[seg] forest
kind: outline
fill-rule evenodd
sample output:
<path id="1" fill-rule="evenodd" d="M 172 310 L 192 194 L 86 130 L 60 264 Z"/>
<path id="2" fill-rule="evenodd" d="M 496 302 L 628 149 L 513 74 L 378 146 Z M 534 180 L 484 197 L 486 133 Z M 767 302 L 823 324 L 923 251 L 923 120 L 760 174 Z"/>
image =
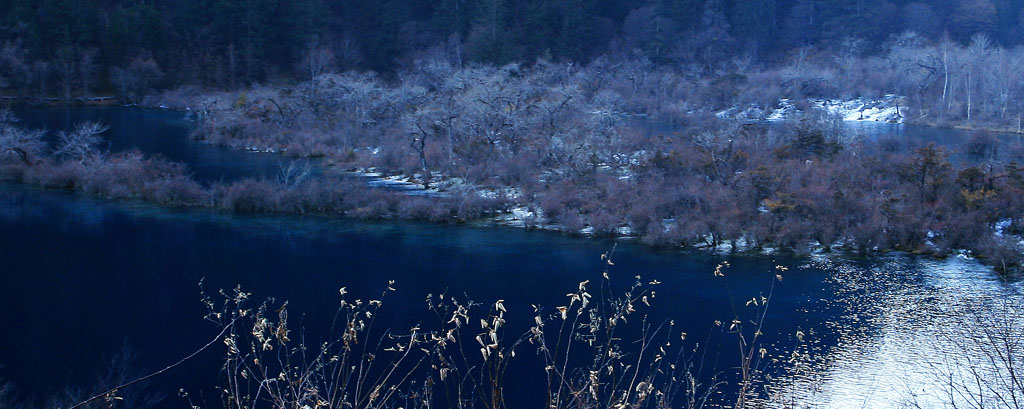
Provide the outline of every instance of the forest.
<path id="1" fill-rule="evenodd" d="M 1016 47 L 1024 38 L 1024 2 L 1017 0 L 867 0 L 845 1 L 821 0 L 603 0 L 599 1 L 509 0 L 296 0 L 253 0 L 244 2 L 227 0 L 5 0 L 0 3 L 0 86 L 5 94 L 66 96 L 73 92 L 130 94 L 187 85 L 230 90 L 255 84 L 305 80 L 325 69 L 371 71 L 387 76 L 408 69 L 425 54 L 444 53 L 460 67 L 472 63 L 503 65 L 510 62 L 532 63 L 540 59 L 586 64 L 601 56 L 645 58 L 654 64 L 707 73 L 727 68 L 735 58 L 747 59 L 749 68 L 787 63 L 840 49 L 848 57 L 878 55 L 895 34 L 915 32 L 931 44 L 946 41 L 965 46 L 975 34 L 984 34 L 1002 48 Z"/>
<path id="2" fill-rule="evenodd" d="M 146 97 L 174 90 L 194 95 L 212 91 L 233 91 L 262 86 L 290 86 L 314 80 L 323 73 L 369 73 L 390 86 L 402 81 L 424 61 L 437 61 L 457 69 L 507 65 L 563 64 L 569 70 L 591 65 L 634 70 L 629 80 L 638 88 L 646 77 L 669 73 L 696 88 L 715 88 L 715 92 L 672 102 L 703 110 L 739 109 L 763 118 L 784 99 L 875 99 L 894 94 L 899 122 L 1021 132 L 1024 115 L 1021 74 L 1024 2 L 1018 0 L 906 1 L 746 1 L 656 0 L 648 2 L 531 0 L 359 1 L 181 1 L 7 0 L 0 3 L 0 98 L 17 103 L 147 102 Z"/>

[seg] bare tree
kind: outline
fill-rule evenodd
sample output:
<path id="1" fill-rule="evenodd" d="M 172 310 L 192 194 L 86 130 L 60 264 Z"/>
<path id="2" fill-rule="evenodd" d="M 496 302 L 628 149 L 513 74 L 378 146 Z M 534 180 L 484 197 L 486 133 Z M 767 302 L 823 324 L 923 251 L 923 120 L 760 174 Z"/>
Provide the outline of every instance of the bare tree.
<path id="1" fill-rule="evenodd" d="M 943 87 L 942 92 L 942 113 L 948 112 L 948 108 L 951 103 L 946 100 L 952 101 L 952 97 L 950 88 L 950 53 L 952 46 L 951 42 L 947 36 L 941 41 L 940 46 L 942 57 Z"/>
<path id="2" fill-rule="evenodd" d="M 839 68 L 844 71 L 848 71 L 853 68 L 864 45 L 864 40 L 859 38 L 847 37 L 841 42 L 834 59 Z"/>
<path id="3" fill-rule="evenodd" d="M 51 69 L 51 64 L 45 61 L 35 61 L 32 65 L 30 72 L 32 76 L 32 82 L 34 82 L 38 88 L 38 98 L 44 98 L 48 91 L 48 81 L 50 77 Z"/>
<path id="4" fill-rule="evenodd" d="M 422 173 L 423 186 L 428 189 L 431 178 L 431 174 L 427 165 L 426 150 L 426 142 L 428 138 L 436 138 L 442 126 L 440 120 L 436 118 L 437 111 L 429 110 L 431 111 L 420 111 L 408 117 L 409 127 L 410 146 L 417 154 Z"/>
<path id="5" fill-rule="evenodd" d="M 305 69 L 309 75 L 310 83 L 310 87 L 315 87 L 316 83 L 315 78 L 324 73 L 328 72 L 333 64 L 335 59 L 333 51 L 328 47 L 322 44 L 317 36 L 307 42 L 305 55 L 302 61 Z"/>
<path id="6" fill-rule="evenodd" d="M 62 97 L 65 102 L 69 101 L 71 97 L 71 93 L 77 72 L 76 65 L 76 54 L 74 49 L 68 45 L 57 49 L 54 60 L 56 64 L 55 71 L 61 83 Z"/>
<path id="7" fill-rule="evenodd" d="M 69 160 L 73 160 L 83 163 L 99 155 L 99 146 L 102 141 L 100 135 L 108 129 L 106 126 L 93 122 L 86 122 L 78 125 L 70 132 L 62 131 L 58 133 L 58 141 L 57 148 L 53 155 Z"/>
<path id="8" fill-rule="evenodd" d="M 279 170 L 278 179 L 282 185 L 292 188 L 300 185 L 307 180 L 312 173 L 312 166 L 308 161 L 302 160 L 291 160 L 287 165 L 279 164 Z"/>
<path id="9" fill-rule="evenodd" d="M 20 41 L 7 41 L 0 50 L 0 87 L 18 89 L 22 91 L 30 85 L 30 69 L 27 58 L 27 52 L 21 45 Z"/>
<path id="10" fill-rule="evenodd" d="M 163 79 L 164 74 L 152 56 L 148 52 L 144 52 L 132 59 L 128 65 L 123 67 L 112 67 L 110 72 L 111 78 L 115 85 L 121 98 L 128 100 L 143 94 L 149 91 Z"/>
<path id="11" fill-rule="evenodd" d="M 337 48 L 339 52 L 338 59 L 338 63 L 342 69 L 351 69 L 356 67 L 363 59 L 361 51 L 357 40 L 350 35 L 346 34 L 338 42 L 338 46 Z"/>
<path id="12" fill-rule="evenodd" d="M 729 34 L 730 28 L 725 16 L 725 3 L 719 0 L 711 0 L 705 6 L 701 22 L 702 28 L 692 39 L 695 44 L 694 48 L 698 50 L 704 67 L 707 73 L 713 72 L 717 62 L 725 59 L 721 57 L 731 52 L 726 48 L 731 41 Z"/>
<path id="13" fill-rule="evenodd" d="M 79 55 L 78 64 L 78 72 L 81 89 L 82 97 L 87 98 L 91 96 L 90 94 L 94 79 L 98 66 L 96 61 L 98 50 L 93 48 L 82 51 Z"/>
<path id="14" fill-rule="evenodd" d="M 987 35 L 983 33 L 976 33 L 971 38 L 971 42 L 966 51 L 968 59 L 966 63 L 965 78 L 965 87 L 967 102 L 967 120 L 970 121 L 972 114 L 972 107 L 974 92 L 971 92 L 976 88 L 980 88 L 978 92 L 984 94 L 983 82 L 979 81 L 977 73 L 988 62 L 988 58 L 991 53 L 991 41 Z"/>
<path id="15" fill-rule="evenodd" d="M 1019 53 L 1015 53 L 1004 49 L 997 49 L 993 56 L 994 62 L 990 65 L 985 78 L 987 82 L 992 83 L 993 95 L 999 115 L 999 119 L 1005 119 L 1008 110 L 1010 106 L 1010 102 L 1016 99 L 1013 95 L 1014 87 L 1014 82 L 1019 81 L 1021 70 L 1022 61 Z"/>
<path id="16" fill-rule="evenodd" d="M 889 48 L 888 59 L 897 75 L 893 79 L 896 95 L 906 95 L 917 101 L 917 108 L 921 116 L 925 115 L 924 104 L 924 93 L 938 80 L 942 67 L 942 60 L 936 56 L 935 48 L 923 46 L 924 39 L 912 32 L 904 32 L 891 41 Z"/>
<path id="17" fill-rule="evenodd" d="M 133 91 L 138 95 L 142 95 L 158 85 L 164 79 L 164 74 L 151 54 L 147 52 L 142 52 L 132 60 L 128 68 L 136 80 L 136 89 Z"/>
<path id="18" fill-rule="evenodd" d="M 12 155 L 27 165 L 32 165 L 41 152 L 44 146 L 42 138 L 44 133 L 41 131 L 28 131 L 16 126 L 18 120 L 9 109 L 2 109 L 0 112 L 0 163 Z"/>
<path id="19" fill-rule="evenodd" d="M 121 98 L 126 100 L 130 98 L 131 92 L 135 88 L 137 80 L 134 74 L 130 70 L 120 67 L 112 67 L 110 73 L 111 79 L 118 91 Z"/>
<path id="20" fill-rule="evenodd" d="M 949 305 L 955 305 L 956 311 L 949 316 L 955 323 L 940 329 L 936 342 L 936 347 L 947 352 L 938 356 L 924 356 L 926 372 L 941 392 L 941 396 L 930 396 L 954 407 L 977 409 L 998 407 L 1016 409 L 1024 408 L 1024 324 L 1024 311 L 1020 303 L 1022 294 L 1012 293 L 997 299 L 965 299 L 947 300 Z"/>

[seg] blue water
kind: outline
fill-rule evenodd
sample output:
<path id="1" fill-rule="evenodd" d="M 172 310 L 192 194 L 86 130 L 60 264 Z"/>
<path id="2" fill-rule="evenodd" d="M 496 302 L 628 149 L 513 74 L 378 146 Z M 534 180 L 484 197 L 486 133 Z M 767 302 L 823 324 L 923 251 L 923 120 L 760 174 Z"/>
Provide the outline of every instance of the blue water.
<path id="1" fill-rule="evenodd" d="M 557 234 L 506 228 L 436 226 L 411 223 L 375 223 L 299 218 L 267 218 L 170 211 L 143 206 L 112 203 L 60 194 L 6 186 L 0 192 L 0 263 L 3 267 L 0 306 L 6 313 L 0 323 L 7 331 L 0 344 L 3 377 L 40 394 L 68 382 L 86 382 L 103 363 L 102 355 L 115 353 L 124 338 L 141 351 L 150 369 L 184 355 L 217 332 L 203 318 L 197 283 L 204 278 L 207 289 L 230 288 L 238 284 L 257 295 L 290 300 L 292 315 L 315 327 L 329 321 L 336 307 L 338 287 L 347 287 L 355 298 L 371 298 L 392 278 L 400 292 L 387 304 L 397 315 L 396 327 L 427 318 L 424 299 L 427 293 L 461 295 L 485 303 L 505 298 L 511 327 L 523 332 L 533 317 L 530 304 L 561 305 L 581 280 L 599 280 L 603 265 L 600 255 L 613 247 L 612 241 L 575 239 Z M 822 295 L 824 275 L 815 269 L 797 269 L 794 260 L 735 259 L 726 280 L 716 280 L 711 273 L 721 257 L 653 251 L 630 243 L 617 244 L 612 280 L 625 285 L 637 274 L 664 282 L 655 301 L 657 317 L 678 319 L 685 330 L 698 335 L 710 331 L 715 320 L 732 320 L 730 300 L 739 303 L 768 289 L 776 262 L 794 267 L 774 298 L 783 305 L 768 318 L 772 326 L 796 324 L 811 317 L 792 318 L 792 309 Z M 197 390 L 215 384 L 216 368 L 209 363 L 219 355 L 211 352 L 159 382 L 173 392 L 183 385 Z"/>
<path id="2" fill-rule="evenodd" d="M 214 146 L 189 140 L 188 135 L 194 124 L 188 120 L 185 112 L 170 110 L 157 110 L 129 107 L 86 107 L 82 108 L 20 108 L 13 111 L 21 121 L 20 125 L 27 128 L 48 130 L 50 140 L 56 140 L 53 136 L 56 132 L 70 130 L 77 124 L 87 121 L 97 122 L 110 128 L 102 135 L 105 142 L 101 149 L 114 152 L 132 150 L 138 150 L 147 154 L 158 155 L 170 160 L 187 164 L 194 178 L 202 182 L 232 181 L 247 177 L 260 177 L 273 178 L 279 174 L 281 167 L 293 159 L 279 155 L 241 151 L 219 146 Z"/>
<path id="3" fill-rule="evenodd" d="M 977 297 L 1020 299 L 1020 284 L 1006 283 L 976 261 L 958 258 L 942 261 L 898 255 L 862 260 L 827 257 L 794 258 L 782 256 L 731 257 L 709 253 L 651 249 L 633 242 L 576 238 L 555 233 L 488 226 L 446 226 L 399 222 L 373 223 L 311 217 L 247 216 L 215 212 L 165 209 L 137 203 L 111 202 L 78 195 L 0 184 L 0 345 L 0 376 L 29 397 L 42 398 L 70 384 L 88 384 L 125 341 L 140 351 L 139 365 L 155 370 L 195 350 L 218 332 L 204 317 L 197 284 L 203 279 L 208 291 L 240 285 L 255 296 L 290 300 L 292 323 L 307 326 L 310 339 L 321 336 L 338 306 L 338 288 L 347 286 L 351 298 L 374 298 L 392 278 L 398 290 L 386 303 L 385 321 L 400 329 L 427 320 L 424 296 L 444 292 L 488 304 L 504 298 L 511 333 L 523 331 L 533 322 L 532 303 L 553 307 L 566 304 L 566 297 L 582 280 L 598 281 L 606 265 L 599 256 L 615 248 L 611 277 L 614 286 L 627 286 L 636 276 L 662 281 L 650 311 L 653 323 L 671 319 L 709 354 L 713 368 L 699 375 L 706 382 L 717 371 L 730 383 L 722 391 L 734 390 L 736 381 L 733 337 L 716 328 L 715 321 L 730 322 L 748 299 L 768 292 L 780 265 L 788 269 L 775 287 L 765 325 L 765 347 L 781 361 L 769 368 L 787 402 L 804 402 L 810 405 L 885 407 L 894 403 L 893 395 L 875 393 L 892 375 L 916 385 L 931 375 L 914 369 L 915 355 L 922 350 L 958 354 L 928 345 L 933 329 L 955 325 L 948 312 L 928 307 L 938 300 L 967 300 Z M 106 117 L 115 131 L 110 145 L 154 149 L 202 171 L 206 180 L 228 179 L 262 166 L 275 166 L 276 158 L 226 151 L 206 157 L 207 146 L 186 141 L 187 126 L 175 112 L 127 109 L 71 111 L 70 117 Z M 175 393 L 182 387 L 214 404 L 223 348 L 220 344 L 154 381 L 152 388 L 166 393 L 165 408 L 184 405 Z M 537 407 L 544 372 L 518 367 L 506 393 L 513 407 Z M 805 351 L 804 369 L 786 362 L 792 350 Z M 721 261 L 730 261 L 723 278 L 712 272 Z M 47 122 L 45 110 L 36 119 L 26 115 L 26 123 Z M 222 157 L 239 158 L 227 164 L 205 163 Z M 804 342 L 796 339 L 797 330 L 807 335 Z"/>

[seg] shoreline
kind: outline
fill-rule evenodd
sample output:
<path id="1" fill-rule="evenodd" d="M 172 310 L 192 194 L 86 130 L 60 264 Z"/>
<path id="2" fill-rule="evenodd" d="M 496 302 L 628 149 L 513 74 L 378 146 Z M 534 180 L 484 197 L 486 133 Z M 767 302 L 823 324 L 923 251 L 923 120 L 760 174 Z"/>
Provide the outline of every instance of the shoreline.
<path id="1" fill-rule="evenodd" d="M 689 246 L 648 243 L 633 235 L 612 235 L 570 231 L 555 225 L 537 225 L 509 223 L 504 217 L 513 214 L 509 212 L 493 216 L 461 221 L 442 222 L 413 218 L 363 218 L 327 213 L 270 212 L 262 211 L 236 211 L 213 207 L 179 206 L 160 203 L 140 198 L 113 198 L 86 192 L 36 185 L 29 183 L 0 179 L 0 191 L 6 186 L 46 194 L 58 194 L 72 200 L 85 199 L 101 203 L 106 206 L 124 206 L 123 211 L 134 211 L 143 210 L 185 214 L 190 213 L 206 216 L 225 217 L 292 218 L 361 223 L 411 223 L 440 228 L 459 226 L 487 229 L 509 229 L 548 233 L 583 240 L 609 240 L 615 242 L 628 242 L 652 251 L 684 252 L 698 255 L 730 258 L 770 258 L 780 256 L 803 260 L 815 257 L 839 257 L 851 260 L 873 260 L 895 255 L 903 257 L 923 257 L 936 260 L 945 260 L 953 258 L 975 261 L 991 270 L 1000 277 L 1012 280 L 1024 277 L 1001 272 L 984 262 L 984 258 L 973 255 L 969 250 L 961 249 L 943 256 L 936 253 L 893 249 L 879 250 L 866 254 L 837 246 L 828 251 L 819 245 L 805 252 L 768 246 L 759 249 L 738 247 L 734 251 L 728 243 L 716 246 Z"/>
<path id="2" fill-rule="evenodd" d="M 990 127 L 978 127 L 968 124 L 947 124 L 932 122 L 905 121 L 904 124 L 937 128 L 944 129 L 950 129 L 974 132 L 982 132 L 998 134 L 1002 134 L 1020 136 L 1024 136 L 1024 129 Z"/>
<path id="3" fill-rule="evenodd" d="M 120 106 L 120 97 L 111 96 L 73 97 L 69 100 L 59 97 L 41 97 L 19 96 L 0 96 L 0 102 L 8 103 L 10 106 L 29 107 L 60 107 L 64 106 L 75 107 L 88 107 L 92 106 L 105 107 Z"/>
<path id="4" fill-rule="evenodd" d="M 488 229 L 501 228 L 551 233 L 584 240 L 606 240 L 630 242 L 654 251 L 672 251 L 691 252 L 710 256 L 751 258 L 781 256 L 797 258 L 824 257 L 836 256 L 856 260 L 869 260 L 896 254 L 908 257 L 924 257 L 937 260 L 956 258 L 975 261 L 985 266 L 1004 279 L 1011 280 L 1024 278 L 1019 272 L 1001 271 L 993 264 L 986 262 L 987 257 L 976 254 L 970 249 L 952 249 L 948 252 L 932 251 L 925 249 L 878 249 L 865 253 L 836 242 L 827 249 L 815 241 L 802 249 L 778 247 L 771 245 L 752 247 L 743 243 L 722 242 L 718 244 L 689 245 L 648 242 L 629 231 L 620 229 L 614 234 L 595 233 L 590 225 L 576 232 L 561 225 L 527 220 L 517 215 L 517 210 L 526 207 L 515 207 L 510 211 L 497 211 L 485 216 L 469 219 L 434 220 L 426 218 L 393 216 L 383 217 L 362 217 L 331 212 L 308 212 L 230 209 L 215 205 L 200 206 L 165 203 L 138 196 L 128 197 L 109 197 L 92 192 L 51 186 L 43 186 L 24 181 L 5 179 L 0 179 L 0 187 L 5 185 L 47 193 L 65 194 L 73 200 L 80 198 L 99 201 L 112 205 L 140 205 L 163 211 L 182 211 L 230 217 L 236 216 L 301 218 L 310 217 L 336 221 L 349 221 L 365 223 L 418 223 L 441 228 L 462 225 Z M 350 171 L 341 172 L 367 181 L 366 189 L 382 189 L 394 194 L 414 198 L 445 198 L 443 190 L 436 195 L 413 194 L 401 189 L 392 190 L 385 185 L 370 184 L 370 179 L 387 181 L 401 176 L 381 177 Z"/>
<path id="5" fill-rule="evenodd" d="M 554 231 L 571 236 L 635 240 L 651 247 L 702 250 L 716 253 L 741 254 L 789 253 L 799 255 L 834 252 L 871 256 L 891 251 L 902 251 L 942 258 L 959 253 L 960 247 L 938 248 L 925 242 L 920 248 L 894 248 L 856 249 L 849 246 L 856 240 L 848 236 L 831 241 L 827 249 L 810 237 L 778 244 L 750 232 L 731 238 L 726 234 L 682 236 L 682 242 L 673 242 L 667 226 L 659 233 L 656 228 L 634 232 L 629 224 L 596 226 L 588 223 L 580 224 L 536 211 L 544 204 L 531 201 L 521 202 L 511 187 L 483 187 L 438 174 L 431 178 L 433 189 L 421 189 L 416 175 L 378 168 L 368 168 L 361 172 L 352 162 L 333 163 L 331 174 L 359 174 L 362 183 L 350 189 L 327 182 L 314 182 L 305 187 L 286 187 L 269 181 L 231 184 L 195 194 L 202 202 L 185 198 L 183 202 L 164 202 L 158 197 L 148 199 L 143 191 L 119 198 L 137 200 L 165 207 L 188 207 L 240 213 L 265 214 L 319 214 L 334 218 L 425 221 L 437 224 L 453 224 L 472 223 Z M 138 109 L 195 111 L 189 108 L 171 108 L 161 104 L 135 105 Z M 51 186 L 55 190 L 76 191 L 86 189 L 78 186 Z M 232 145 L 203 140 L 203 144 L 227 146 L 241 151 Z M 300 154 L 292 149 L 285 152 L 278 150 L 274 152 L 292 156 Z M 437 185 L 455 187 L 451 194 L 445 189 L 438 192 Z M 39 184 L 30 180 L 12 180 L 16 183 L 31 185 Z M 312 198 L 313 194 L 329 196 L 333 199 Z M 106 197 L 101 193 L 85 192 L 93 196 Z M 662 219 L 661 224 L 675 221 Z M 747 244 L 752 237 L 757 242 Z M 468 204 L 469 210 L 461 210 Z"/>
<path id="6" fill-rule="evenodd" d="M 0 96 L 0 103 L 6 102 L 13 106 L 44 108 L 75 107 L 135 107 L 143 109 L 180 111 L 181 112 L 195 112 L 191 105 L 175 106 L 165 103 L 156 103 L 148 102 L 122 104 L 119 97 L 111 96 L 77 97 L 71 98 L 72 103 L 68 104 L 61 97 Z M 947 122 L 921 121 L 917 119 L 911 119 L 904 115 L 899 121 L 874 119 L 843 119 L 844 122 L 883 122 L 887 123 L 969 131 L 1013 135 L 1024 135 L 1024 128 L 979 126 L 964 122 Z M 760 121 L 776 121 L 799 120 L 786 112 L 789 108 L 785 104 L 776 111 L 783 111 L 778 115 L 774 112 L 767 115 Z M 837 104 L 847 103 L 858 99 L 849 100 L 808 98 L 805 102 L 814 103 L 820 103 L 824 101 L 833 101 Z M 144 96 L 141 100 L 146 101 L 160 100 L 163 93 Z M 743 118 L 731 118 L 727 116 L 719 116 L 723 119 L 745 119 Z M 720 112 L 724 112 L 738 109 L 734 107 Z M 792 104 L 791 100 L 783 99 L 787 104 Z M 869 101 L 879 103 L 884 100 Z M 217 145 L 231 147 L 229 144 Z"/>

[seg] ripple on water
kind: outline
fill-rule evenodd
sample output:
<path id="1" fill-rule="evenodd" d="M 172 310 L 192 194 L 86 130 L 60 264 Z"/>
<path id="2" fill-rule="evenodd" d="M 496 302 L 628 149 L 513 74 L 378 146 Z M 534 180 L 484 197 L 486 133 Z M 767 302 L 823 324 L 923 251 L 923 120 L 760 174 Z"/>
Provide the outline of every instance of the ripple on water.
<path id="1" fill-rule="evenodd" d="M 997 395 L 1022 394 L 1021 385 L 1008 384 L 1010 365 L 1024 365 L 1024 301 L 1020 283 L 1003 282 L 987 268 L 974 261 L 955 258 L 936 260 L 899 256 L 884 259 L 872 268 L 863 268 L 852 263 L 831 259 L 811 261 L 832 274 L 827 281 L 834 286 L 834 299 L 821 302 L 819 308 L 839 307 L 842 311 L 839 322 L 825 323 L 823 330 L 836 337 L 835 344 L 827 348 L 805 348 L 797 363 L 772 385 L 771 402 L 797 408 L 812 407 L 847 408 L 949 407 L 952 401 L 963 407 L 969 400 L 981 397 L 996 404 Z M 1002 358 L 991 359 L 997 348 L 1008 348 L 1017 354 Z"/>

